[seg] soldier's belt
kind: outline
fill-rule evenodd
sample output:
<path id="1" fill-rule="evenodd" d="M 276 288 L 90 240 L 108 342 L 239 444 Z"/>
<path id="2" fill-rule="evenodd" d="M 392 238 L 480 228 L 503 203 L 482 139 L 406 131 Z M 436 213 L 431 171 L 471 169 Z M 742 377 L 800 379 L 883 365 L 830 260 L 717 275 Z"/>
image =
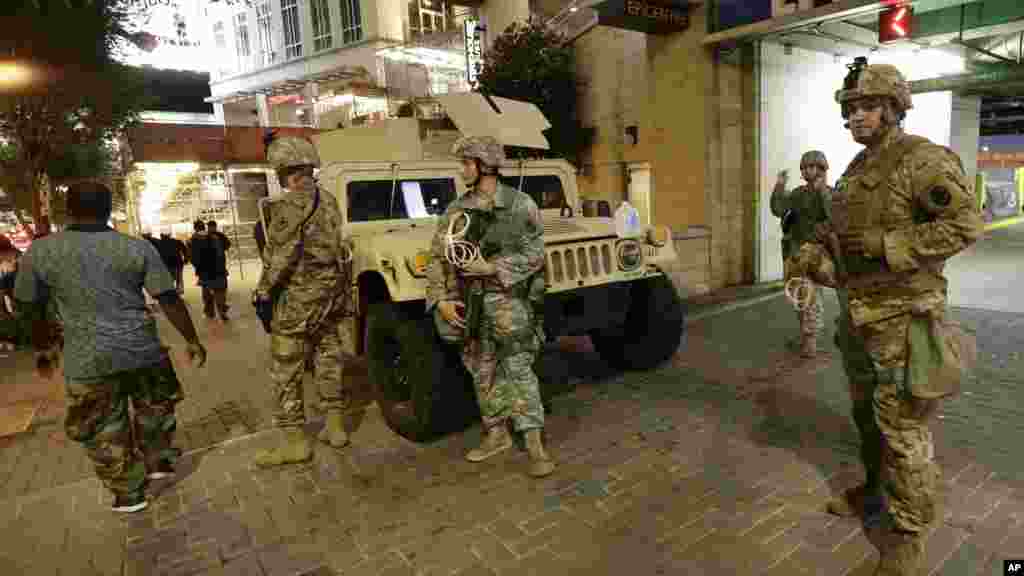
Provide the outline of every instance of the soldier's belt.
<path id="1" fill-rule="evenodd" d="M 851 275 L 878 274 L 890 273 L 890 272 L 883 259 L 871 259 L 858 254 L 852 254 L 844 250 L 843 260 L 846 268 L 846 274 Z"/>

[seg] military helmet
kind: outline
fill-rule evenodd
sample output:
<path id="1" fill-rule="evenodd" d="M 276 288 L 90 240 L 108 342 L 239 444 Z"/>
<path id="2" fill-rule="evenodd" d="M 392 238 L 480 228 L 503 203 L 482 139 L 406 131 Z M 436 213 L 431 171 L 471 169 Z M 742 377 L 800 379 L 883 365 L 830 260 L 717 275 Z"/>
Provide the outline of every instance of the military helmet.
<path id="1" fill-rule="evenodd" d="M 315 147 L 310 141 L 299 137 L 283 137 L 274 139 L 267 146 L 267 160 L 275 171 L 279 171 L 300 166 L 307 166 L 320 167 L 320 159 Z"/>
<path id="2" fill-rule="evenodd" d="M 800 161 L 801 168 L 807 165 L 815 165 L 826 171 L 830 168 L 829 167 L 825 154 L 821 151 L 817 150 L 811 150 L 803 154 Z"/>
<path id="3" fill-rule="evenodd" d="M 504 148 L 497 139 L 489 136 L 471 136 L 461 138 L 452 146 L 452 155 L 461 158 L 472 158 L 479 159 L 483 165 L 497 169 L 505 160 Z"/>
<path id="4" fill-rule="evenodd" d="M 844 88 L 835 92 L 835 101 L 841 104 L 854 100 L 869 97 L 889 97 L 896 101 L 899 108 L 904 112 L 912 108 L 912 101 L 909 86 L 902 73 L 894 66 L 887 64 L 876 64 L 868 65 L 865 58 L 857 58 L 854 64 L 848 66 L 851 70 L 844 81 Z"/>

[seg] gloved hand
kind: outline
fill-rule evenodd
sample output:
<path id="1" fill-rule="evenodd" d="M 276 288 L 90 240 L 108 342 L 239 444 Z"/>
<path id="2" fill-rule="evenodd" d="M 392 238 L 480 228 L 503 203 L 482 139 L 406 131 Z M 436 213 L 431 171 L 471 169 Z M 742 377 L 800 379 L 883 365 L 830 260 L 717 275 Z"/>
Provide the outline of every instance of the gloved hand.
<path id="1" fill-rule="evenodd" d="M 492 276 L 497 273 L 497 269 L 495 265 L 481 258 L 477 258 L 465 266 L 462 270 L 463 276 L 482 277 Z"/>
<path id="2" fill-rule="evenodd" d="M 885 254 L 884 245 L 884 231 L 881 229 L 872 229 L 859 233 L 851 234 L 847 234 L 840 237 L 840 241 L 845 251 L 871 259 L 884 259 Z"/>

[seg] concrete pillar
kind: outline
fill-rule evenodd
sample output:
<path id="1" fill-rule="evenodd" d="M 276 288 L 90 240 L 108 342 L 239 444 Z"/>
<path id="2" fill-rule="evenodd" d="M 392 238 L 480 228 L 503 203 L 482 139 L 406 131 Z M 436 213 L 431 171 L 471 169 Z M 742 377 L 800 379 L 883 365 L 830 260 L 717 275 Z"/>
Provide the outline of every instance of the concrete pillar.
<path id="1" fill-rule="evenodd" d="M 315 82 L 308 82 L 302 91 L 302 95 L 304 103 L 303 108 L 305 112 L 305 117 L 309 119 L 310 125 L 314 127 L 318 126 L 315 102 L 319 94 L 319 85 Z"/>
<path id="2" fill-rule="evenodd" d="M 226 125 L 224 110 L 224 103 L 213 103 L 214 114 L 215 118 L 218 124 Z"/>
<path id="3" fill-rule="evenodd" d="M 974 185 L 977 174 L 977 159 L 980 136 L 980 116 L 981 98 L 976 96 L 970 97 L 954 95 L 952 103 L 951 126 L 951 147 L 961 158 L 969 182 Z"/>
<path id="4" fill-rule="evenodd" d="M 481 6 L 480 12 L 482 21 L 487 29 L 484 35 L 484 50 L 488 48 L 495 39 L 499 36 L 514 22 L 525 22 L 530 18 L 529 0 L 489 0 Z"/>
<path id="5" fill-rule="evenodd" d="M 258 109 L 259 121 L 259 125 L 263 127 L 268 127 L 271 125 L 270 118 L 270 113 L 268 101 L 266 95 L 261 94 L 256 96 Z"/>

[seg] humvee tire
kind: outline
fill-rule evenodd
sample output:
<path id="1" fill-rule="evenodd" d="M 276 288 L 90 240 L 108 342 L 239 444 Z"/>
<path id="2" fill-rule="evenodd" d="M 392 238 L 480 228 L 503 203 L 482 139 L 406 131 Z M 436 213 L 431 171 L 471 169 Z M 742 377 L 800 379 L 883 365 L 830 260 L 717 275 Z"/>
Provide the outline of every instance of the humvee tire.
<path id="1" fill-rule="evenodd" d="M 389 428 L 410 441 L 425 442 L 449 433 L 462 431 L 481 419 L 470 377 L 463 367 L 455 347 L 445 346 L 437 334 L 430 316 L 405 313 L 400 306 L 390 302 L 370 304 L 366 327 L 368 371 L 376 391 L 378 404 Z"/>
<path id="2" fill-rule="evenodd" d="M 589 334 L 595 349 L 604 361 L 613 367 L 622 370 L 646 370 L 656 367 L 671 358 L 681 344 L 684 334 L 684 305 L 678 296 L 670 280 L 665 276 L 656 276 L 646 280 L 634 282 L 630 290 L 630 307 L 624 325 L 593 330 Z"/>

